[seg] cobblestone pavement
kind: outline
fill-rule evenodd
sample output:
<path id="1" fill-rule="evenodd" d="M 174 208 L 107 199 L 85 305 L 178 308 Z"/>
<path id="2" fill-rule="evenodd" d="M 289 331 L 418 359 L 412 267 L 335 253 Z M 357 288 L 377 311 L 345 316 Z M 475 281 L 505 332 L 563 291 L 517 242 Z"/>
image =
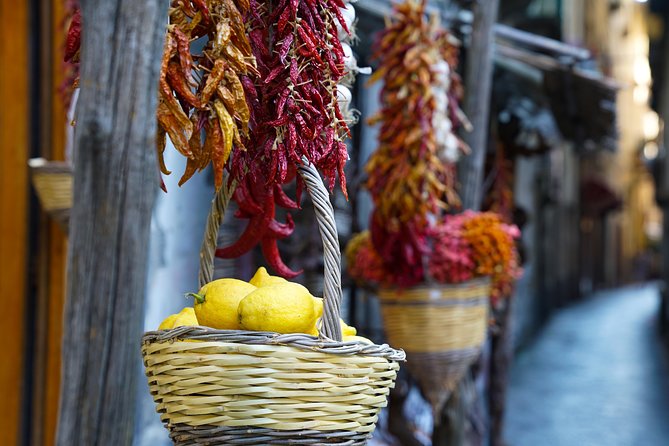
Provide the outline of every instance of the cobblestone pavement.
<path id="1" fill-rule="evenodd" d="M 558 312 L 532 345 L 516 357 L 509 390 L 505 437 L 509 446 L 669 446 L 669 371 L 666 354 L 657 335 L 656 318 L 659 301 L 657 287 L 648 285 L 598 293 L 588 300 Z"/>

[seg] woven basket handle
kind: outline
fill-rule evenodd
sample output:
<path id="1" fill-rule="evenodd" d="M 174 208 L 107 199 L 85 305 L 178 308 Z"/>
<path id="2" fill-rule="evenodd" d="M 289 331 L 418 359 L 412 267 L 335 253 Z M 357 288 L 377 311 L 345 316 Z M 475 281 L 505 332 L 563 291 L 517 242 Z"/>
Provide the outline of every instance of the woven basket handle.
<path id="1" fill-rule="evenodd" d="M 342 341 L 342 336 L 340 322 L 340 307 L 342 295 L 341 280 L 341 254 L 333 207 L 330 201 L 328 192 L 319 174 L 313 164 L 304 159 L 304 163 L 298 167 L 298 171 L 303 179 L 315 209 L 320 234 L 323 242 L 324 254 L 324 286 L 323 295 L 324 305 L 322 321 L 321 335 L 336 341 Z M 200 254 L 200 263 L 199 282 L 201 286 L 213 280 L 214 266 L 214 259 L 219 229 L 232 194 L 237 183 L 228 184 L 225 180 L 212 202 Z"/>
<path id="2" fill-rule="evenodd" d="M 214 258 L 217 245 L 219 230 L 232 195 L 236 187 L 236 181 L 229 182 L 225 177 L 223 183 L 212 201 L 211 208 L 207 220 L 203 241 L 201 246 L 200 255 L 199 284 L 200 288 L 206 284 L 214 280 Z"/>

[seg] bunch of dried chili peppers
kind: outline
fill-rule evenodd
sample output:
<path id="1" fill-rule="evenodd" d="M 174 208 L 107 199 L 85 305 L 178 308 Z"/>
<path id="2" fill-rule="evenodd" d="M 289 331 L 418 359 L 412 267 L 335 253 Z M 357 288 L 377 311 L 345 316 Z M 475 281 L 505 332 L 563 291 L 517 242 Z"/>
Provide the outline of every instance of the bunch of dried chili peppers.
<path id="1" fill-rule="evenodd" d="M 491 297 L 493 306 L 499 298 L 510 295 L 513 282 L 519 275 L 521 271 L 515 241 L 521 236 L 520 231 L 515 225 L 505 224 L 499 214 L 491 212 L 478 212 L 466 211 L 461 224 L 462 236 L 471 248 L 475 266 L 475 275 L 480 276 L 488 276 L 492 278 L 492 292 Z"/>
<path id="2" fill-rule="evenodd" d="M 366 168 L 368 176 L 367 187 L 371 193 L 375 208 L 370 222 L 371 242 L 383 261 L 391 283 L 402 286 L 410 286 L 424 281 L 425 273 L 423 260 L 429 251 L 429 234 L 431 222 L 445 210 L 460 203 L 455 190 L 455 166 L 446 149 L 454 146 L 456 152 L 464 149 L 465 145 L 453 132 L 465 120 L 458 105 L 462 90 L 459 78 L 455 72 L 458 52 L 453 40 L 434 18 L 426 19 L 424 0 L 409 0 L 394 7 L 393 17 L 377 41 L 374 55 L 380 65 L 370 81 L 384 80 L 384 84 L 380 94 L 381 108 L 378 114 L 371 119 L 371 123 L 380 123 L 379 148 L 370 158 Z"/>
<path id="3" fill-rule="evenodd" d="M 447 213 L 460 205 L 455 189 L 455 164 L 460 154 L 467 151 L 466 145 L 454 132 L 459 126 L 470 126 L 458 105 L 463 93 L 460 79 L 455 71 L 458 60 L 458 49 L 452 37 L 440 27 L 436 19 L 426 20 L 424 0 L 408 0 L 395 7 L 393 17 L 377 43 L 375 54 L 380 64 L 372 80 L 384 80 L 381 96 L 381 110 L 371 121 L 380 124 L 379 146 L 366 165 L 367 185 L 375 206 L 370 223 L 370 229 L 353 238 L 347 249 L 349 271 L 353 278 L 367 283 L 385 286 L 409 287 L 431 280 L 441 283 L 460 283 L 478 276 L 493 276 L 496 297 L 518 270 L 514 239 L 519 235 L 517 228 L 503 224 L 496 214 L 468 212 L 451 215 Z"/>
<path id="4" fill-rule="evenodd" d="M 258 76 L 243 76 L 242 80 L 250 110 L 249 133 L 244 139 L 245 150 L 236 151 L 231 163 L 231 173 L 238 182 L 233 198 L 239 206 L 238 217 L 248 219 L 247 228 L 233 245 L 217 250 L 216 256 L 227 258 L 240 256 L 259 244 L 267 261 L 274 270 L 284 277 L 294 277 L 300 273 L 289 268 L 279 257 L 277 241 L 290 235 L 295 227 L 289 213 L 284 224 L 275 219 L 276 208 L 298 209 L 303 185 L 300 177 L 296 175 L 296 167 L 305 161 L 313 163 L 324 175 L 333 189 L 337 174 L 342 191 L 346 194 L 344 168 L 348 155 L 345 139 L 349 135 L 348 118 L 342 113 L 338 96 L 339 83 L 347 72 L 347 58 L 339 36 L 349 36 L 350 7 L 341 0 L 267 0 L 262 2 L 251 0 L 247 23 L 252 53 L 257 62 Z M 282 186 L 297 181 L 297 195 L 294 200 L 285 194 Z"/>
<path id="5" fill-rule="evenodd" d="M 428 262 L 429 276 L 440 283 L 460 283 L 473 279 L 476 273 L 476 265 L 471 246 L 463 233 L 463 224 L 469 213 L 464 213 L 447 216 L 439 225 L 432 228 L 430 236 L 433 241 L 431 253 Z"/>
<path id="6" fill-rule="evenodd" d="M 178 184 L 183 184 L 197 171 L 201 171 L 211 162 L 213 166 L 216 189 L 222 186 L 223 171 L 235 145 L 239 150 L 244 150 L 244 138 L 248 136 L 250 115 L 242 82 L 243 77 L 258 75 L 256 64 L 246 32 L 244 18 L 250 7 L 248 0 L 173 0 L 169 10 L 169 18 L 161 65 L 159 85 L 157 152 L 161 171 L 166 174 L 170 173 L 164 163 L 165 136 L 168 135 L 175 148 L 187 158 L 186 169 Z"/>
<path id="7" fill-rule="evenodd" d="M 63 49 L 64 54 L 63 61 L 63 81 L 59 88 L 59 92 L 62 98 L 66 111 L 70 106 L 74 90 L 78 87 L 79 79 L 79 66 L 81 39 L 81 12 L 78 0 L 66 0 L 64 3 L 64 19 L 62 24 L 63 28 L 67 28 Z"/>
<path id="8" fill-rule="evenodd" d="M 491 277 L 492 281 L 491 301 L 494 306 L 500 298 L 510 294 L 514 280 L 519 276 L 521 270 L 515 242 L 520 236 L 520 231 L 516 226 L 504 223 L 498 214 L 491 212 L 480 212 L 466 211 L 462 213 L 444 216 L 435 224 L 431 226 L 425 239 L 430 248 L 423 253 L 424 267 L 421 261 L 413 265 L 405 265 L 408 271 L 403 273 L 384 260 L 383 255 L 377 251 L 373 242 L 374 228 L 357 235 L 347 247 L 346 256 L 351 276 L 358 281 L 385 286 L 410 286 L 425 281 L 428 277 L 438 283 L 456 284 L 470 280 L 476 277 Z"/>
<path id="9" fill-rule="evenodd" d="M 446 158 L 442 144 L 451 144 L 450 138 L 455 138 L 456 147 L 466 147 L 452 131 L 463 120 L 457 104 L 462 91 L 455 69 L 457 62 L 457 50 L 451 38 L 434 17 L 428 21 L 425 14 L 425 1 L 409 0 L 395 7 L 392 21 L 377 41 L 374 56 L 380 64 L 371 81 L 384 80 L 380 98 L 382 107 L 379 113 L 371 119 L 370 123 L 380 123 L 379 148 L 371 157 L 366 167 L 369 178 L 367 186 L 372 195 L 378 216 L 384 223 L 396 227 L 404 223 L 414 221 L 420 226 L 425 224 L 427 216 L 460 202 L 455 191 L 455 175 L 453 162 Z M 450 125 L 449 141 L 444 141 L 442 125 Z M 448 122 L 436 119 L 439 111 L 445 111 Z M 444 91 L 448 96 L 441 96 Z"/>
<path id="10" fill-rule="evenodd" d="M 250 7 L 248 0 L 172 0 L 169 10 L 169 18 L 162 57 L 158 90 L 159 96 L 157 111 L 158 128 L 157 141 L 157 156 L 161 173 L 171 174 L 163 160 L 167 134 L 177 150 L 187 158 L 186 169 L 178 184 L 184 184 L 197 170 L 203 170 L 211 161 L 213 165 L 216 188 L 220 188 L 223 180 L 223 171 L 230 156 L 234 145 L 243 150 L 243 139 L 248 137 L 250 112 L 246 101 L 242 78 L 258 74 L 246 31 L 244 18 Z M 65 62 L 78 63 L 81 43 L 82 24 L 80 11 L 77 7 L 71 20 L 66 39 Z"/>

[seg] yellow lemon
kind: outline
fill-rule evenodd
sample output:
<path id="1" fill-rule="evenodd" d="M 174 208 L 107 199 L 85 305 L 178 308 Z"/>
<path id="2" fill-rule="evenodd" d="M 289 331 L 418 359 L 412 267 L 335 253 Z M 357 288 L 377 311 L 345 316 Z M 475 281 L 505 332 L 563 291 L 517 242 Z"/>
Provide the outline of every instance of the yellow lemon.
<path id="1" fill-rule="evenodd" d="M 240 280 L 228 278 L 213 281 L 203 286 L 198 293 L 190 293 L 195 299 L 194 310 L 200 325 L 206 326 L 217 329 L 239 329 L 237 310 L 240 302 L 246 295 L 256 290 L 256 287 L 246 282 Z"/>
<path id="2" fill-rule="evenodd" d="M 242 329 L 256 331 L 267 331 L 281 333 L 310 333 L 316 320 L 312 296 L 304 286 L 286 281 L 286 283 L 277 284 L 260 287 L 242 299 L 238 309 L 239 324 Z"/>
<path id="3" fill-rule="evenodd" d="M 365 337 L 352 335 L 353 336 L 344 336 L 343 339 L 344 342 L 349 342 L 353 341 L 362 342 L 368 344 L 373 344 L 373 342 Z"/>
<path id="4" fill-rule="evenodd" d="M 186 307 L 176 314 L 172 314 L 165 319 L 161 323 L 158 330 L 165 330 L 175 328 L 181 326 L 195 326 L 199 325 L 196 316 L 192 307 Z"/>
<path id="5" fill-rule="evenodd" d="M 351 336 L 355 336 L 357 333 L 357 329 L 354 327 L 347 325 L 341 318 L 340 320 L 341 329 L 343 337 Z"/>
<path id="6" fill-rule="evenodd" d="M 179 313 L 174 321 L 172 328 L 176 328 L 182 326 L 199 326 L 198 320 L 194 311 L 193 307 L 186 307 Z"/>
<path id="7" fill-rule="evenodd" d="M 312 296 L 314 306 L 314 310 L 316 314 L 316 318 L 321 318 L 323 313 L 323 299 L 321 298 L 316 297 Z"/>
<path id="8" fill-rule="evenodd" d="M 313 327 L 306 333 L 314 336 L 318 336 L 318 331 L 316 326 L 317 320 L 323 316 L 323 300 L 324 299 L 312 296 L 314 307 L 315 317 L 316 319 Z M 340 318 L 341 331 L 343 336 L 353 336 L 357 334 L 357 330 L 353 327 L 348 325 Z"/>
<path id="9" fill-rule="evenodd" d="M 357 333 L 357 328 L 347 325 L 341 318 L 340 320 L 341 331 L 343 337 L 351 336 L 355 336 Z M 313 336 L 317 336 L 319 335 L 317 327 L 318 320 L 316 319 L 311 329 L 305 333 Z M 318 316 L 321 317 L 323 316 Z"/>
<path id="10" fill-rule="evenodd" d="M 174 327 L 174 323 L 177 318 L 180 315 L 176 314 L 172 314 L 163 320 L 160 325 L 159 324 L 158 330 L 166 330 L 170 329 Z"/>
<path id="11" fill-rule="evenodd" d="M 314 323 L 310 330 L 305 333 L 314 336 L 319 336 L 318 330 L 316 325 L 318 321 L 318 319 L 322 317 L 323 311 L 323 299 L 318 297 L 312 296 L 312 299 L 314 307 L 314 312 L 315 316 Z"/>
<path id="12" fill-rule="evenodd" d="M 288 283 L 287 279 L 277 276 L 271 276 L 267 271 L 265 267 L 259 267 L 254 275 L 250 280 L 249 283 L 257 287 L 262 287 L 275 284 Z"/>

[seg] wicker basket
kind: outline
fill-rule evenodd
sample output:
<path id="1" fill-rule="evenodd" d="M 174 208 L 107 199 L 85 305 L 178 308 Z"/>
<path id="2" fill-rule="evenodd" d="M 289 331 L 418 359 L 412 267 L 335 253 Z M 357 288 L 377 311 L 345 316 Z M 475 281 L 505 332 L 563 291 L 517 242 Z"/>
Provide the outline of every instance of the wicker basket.
<path id="1" fill-rule="evenodd" d="M 324 309 L 319 338 L 302 334 L 281 335 L 274 333 L 222 330 L 200 327 L 181 327 L 170 330 L 149 332 L 143 336 L 142 353 L 150 389 L 157 407 L 174 443 L 180 445 L 321 445 L 365 445 L 374 430 L 379 410 L 385 405 L 404 354 L 385 345 L 376 345 L 359 342 L 342 342 L 339 320 L 341 293 L 340 253 L 333 212 L 326 189 L 313 166 L 306 164 L 298 169 L 305 181 L 317 214 L 325 258 Z M 213 203 L 201 256 L 200 284 L 211 281 L 216 235 L 232 190 L 223 187 Z"/>
<path id="2" fill-rule="evenodd" d="M 402 290 L 396 289 L 383 289 L 379 293 L 385 328 L 390 343 L 404 349 L 407 355 L 407 365 L 412 375 L 416 379 L 435 412 L 440 412 L 455 386 L 479 355 L 487 334 L 490 281 L 486 279 L 479 279 L 462 284 L 421 287 Z"/>
<path id="3" fill-rule="evenodd" d="M 42 158 L 33 158 L 28 161 L 31 172 L 32 182 L 42 207 L 50 215 L 60 224 L 65 228 L 67 228 L 69 221 L 70 210 L 72 206 L 73 193 L 72 189 L 73 179 L 72 167 L 69 163 L 60 161 L 48 161 Z"/>

